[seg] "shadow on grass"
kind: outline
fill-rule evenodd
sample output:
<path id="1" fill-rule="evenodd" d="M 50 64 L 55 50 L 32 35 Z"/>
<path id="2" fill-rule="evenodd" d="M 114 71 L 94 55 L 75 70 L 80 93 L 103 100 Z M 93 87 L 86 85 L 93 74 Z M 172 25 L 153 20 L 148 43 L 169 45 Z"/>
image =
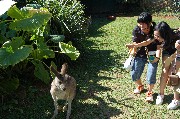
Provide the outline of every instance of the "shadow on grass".
<path id="1" fill-rule="evenodd" d="M 72 70 L 71 74 L 74 76 L 77 81 L 78 87 L 77 95 L 74 101 L 72 113 L 71 118 L 74 119 L 108 119 L 111 117 L 122 114 L 124 113 L 119 109 L 115 107 L 109 106 L 112 104 L 111 103 L 125 106 L 130 108 L 134 108 L 133 107 L 128 105 L 128 104 L 121 103 L 121 101 L 126 100 L 131 100 L 131 98 L 123 99 L 119 101 L 118 101 L 110 95 L 107 95 L 102 97 L 97 94 L 102 93 L 113 90 L 110 88 L 112 87 L 105 87 L 98 83 L 103 80 L 109 81 L 107 80 L 113 80 L 116 78 L 113 73 L 116 73 L 116 71 L 111 69 L 118 68 L 116 67 L 118 63 L 116 59 L 122 58 L 119 56 L 115 56 L 111 54 L 115 51 L 111 50 L 105 50 L 99 49 L 99 45 L 103 45 L 101 44 L 96 44 L 95 42 L 88 40 L 87 40 L 82 42 L 84 50 L 81 50 L 81 55 L 79 59 L 72 64 Z M 98 18 L 93 23 L 91 27 L 90 26 L 90 31 L 89 36 L 92 37 L 100 37 L 104 32 L 105 31 L 97 30 L 101 27 L 109 23 L 109 20 L 104 19 L 102 18 Z M 99 74 L 102 70 L 102 74 L 100 76 Z M 107 44 L 102 44 L 105 45 Z"/>

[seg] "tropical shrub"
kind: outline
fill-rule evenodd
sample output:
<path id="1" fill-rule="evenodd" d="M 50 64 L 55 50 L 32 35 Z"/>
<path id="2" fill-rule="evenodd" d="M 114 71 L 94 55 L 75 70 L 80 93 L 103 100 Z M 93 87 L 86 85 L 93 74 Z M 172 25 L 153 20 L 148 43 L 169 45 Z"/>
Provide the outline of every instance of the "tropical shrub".
<path id="1" fill-rule="evenodd" d="M 79 2 L 81 1 L 75 0 L 52 0 L 54 1 L 45 2 L 45 8 L 49 8 L 48 9 L 52 14 L 52 22 L 50 22 L 55 24 L 51 24 L 53 28 L 58 31 L 59 34 L 62 34 L 71 39 L 74 38 L 84 38 L 85 34 L 87 33 L 88 25 L 87 18 L 85 17 L 84 10 L 84 6 Z"/>
<path id="2" fill-rule="evenodd" d="M 47 8 L 52 15 L 52 19 L 50 20 L 51 34 L 62 34 L 66 37 L 64 38 L 70 40 L 75 39 L 84 39 L 85 36 L 88 30 L 89 22 L 89 18 L 85 17 L 84 8 L 85 10 L 84 5 L 81 4 L 80 1 L 76 0 L 26 0 L 28 1 L 25 3 L 29 3 L 40 4 L 42 7 Z"/>
<path id="3" fill-rule="evenodd" d="M 40 7 L 38 10 L 36 5 L 33 7 L 30 6 L 22 8 L 21 10 L 14 6 L 9 9 L 6 14 L 2 15 L 2 21 L 0 21 L 0 42 L 1 46 L 0 51 L 0 71 L 2 72 L 0 78 L 0 92 L 7 93 L 17 88 L 19 84 L 19 80 L 17 74 L 18 71 L 14 72 L 15 67 L 22 67 L 17 70 L 23 69 L 21 68 L 24 67 L 24 70 L 29 62 L 35 66 L 34 75 L 39 79 L 46 83 L 50 81 L 49 72 L 45 66 L 43 60 L 46 59 L 55 58 L 55 52 L 67 54 L 72 60 L 76 60 L 79 56 L 79 52 L 70 43 L 64 44 L 66 43 L 60 42 L 64 39 L 64 35 L 49 35 L 50 30 L 48 26 L 49 20 L 51 19 L 52 15 L 47 9 Z M 55 46 L 49 45 L 48 47 L 48 43 L 53 44 Z M 47 36 L 49 36 L 50 39 L 47 39 Z"/>

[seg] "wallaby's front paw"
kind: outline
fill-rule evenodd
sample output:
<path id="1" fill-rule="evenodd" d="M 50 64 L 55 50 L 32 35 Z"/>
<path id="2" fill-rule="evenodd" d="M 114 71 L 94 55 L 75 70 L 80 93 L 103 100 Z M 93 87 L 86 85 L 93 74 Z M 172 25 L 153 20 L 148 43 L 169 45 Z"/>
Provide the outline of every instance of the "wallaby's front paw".
<path id="1" fill-rule="evenodd" d="M 67 106 L 66 104 L 63 108 L 63 112 L 67 111 Z"/>

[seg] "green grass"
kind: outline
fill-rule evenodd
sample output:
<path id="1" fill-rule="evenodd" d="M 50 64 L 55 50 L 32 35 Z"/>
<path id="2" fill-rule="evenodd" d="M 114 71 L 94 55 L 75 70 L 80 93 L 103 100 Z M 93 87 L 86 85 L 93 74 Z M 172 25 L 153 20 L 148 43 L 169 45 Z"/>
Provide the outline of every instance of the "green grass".
<path id="1" fill-rule="evenodd" d="M 125 46 L 125 44 L 131 42 L 131 34 L 132 30 L 136 24 L 137 15 L 131 17 L 119 17 L 114 21 L 110 21 L 105 18 L 93 18 L 92 24 L 89 29 L 89 33 L 86 40 L 83 41 L 81 45 L 83 49 L 81 53 L 81 57 L 70 66 L 70 74 L 74 76 L 77 81 L 78 87 L 77 94 L 75 100 L 73 101 L 71 119 L 125 119 L 129 118 L 134 119 L 169 119 L 167 118 L 175 119 L 180 117 L 180 107 L 176 110 L 167 110 L 167 106 L 171 101 L 173 97 L 173 92 L 168 86 L 166 89 L 166 94 L 164 104 L 159 106 L 155 105 L 155 102 L 151 103 L 145 103 L 145 92 L 139 95 L 135 95 L 132 93 L 135 87 L 134 83 L 131 80 L 129 72 L 123 69 L 123 63 L 128 56 L 127 54 L 128 50 Z M 34 85 L 25 92 L 26 96 L 22 99 L 15 99 L 8 101 L 4 104 L 1 104 L 2 108 L 0 110 L 0 118 L 7 119 L 49 119 L 53 114 L 54 109 L 53 102 L 51 96 L 49 92 L 50 88 L 50 83 L 49 86 L 42 87 L 37 89 Z M 167 22 L 172 28 L 176 28 L 180 24 L 180 20 L 173 18 L 154 17 L 154 21 L 158 22 L 163 20 Z M 161 62 L 159 65 L 157 77 L 158 79 L 154 89 L 154 99 L 155 99 L 159 90 L 159 78 L 161 71 Z M 57 118 L 61 119 L 65 118 L 66 113 L 60 112 Z M 146 87 L 146 83 L 145 79 L 146 75 L 146 70 L 145 70 L 142 77 L 142 80 Z"/>

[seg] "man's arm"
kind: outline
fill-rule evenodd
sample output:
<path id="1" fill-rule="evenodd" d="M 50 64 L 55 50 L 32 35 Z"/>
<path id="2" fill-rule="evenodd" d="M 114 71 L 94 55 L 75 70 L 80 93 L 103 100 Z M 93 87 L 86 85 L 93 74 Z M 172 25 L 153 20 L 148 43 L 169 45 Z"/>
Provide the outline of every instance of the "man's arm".
<path id="1" fill-rule="evenodd" d="M 153 42 L 155 40 L 153 39 L 154 40 L 149 39 L 148 40 L 138 43 L 136 43 L 126 44 L 126 48 L 127 46 L 130 50 L 130 48 L 139 47 L 146 46 Z"/>

